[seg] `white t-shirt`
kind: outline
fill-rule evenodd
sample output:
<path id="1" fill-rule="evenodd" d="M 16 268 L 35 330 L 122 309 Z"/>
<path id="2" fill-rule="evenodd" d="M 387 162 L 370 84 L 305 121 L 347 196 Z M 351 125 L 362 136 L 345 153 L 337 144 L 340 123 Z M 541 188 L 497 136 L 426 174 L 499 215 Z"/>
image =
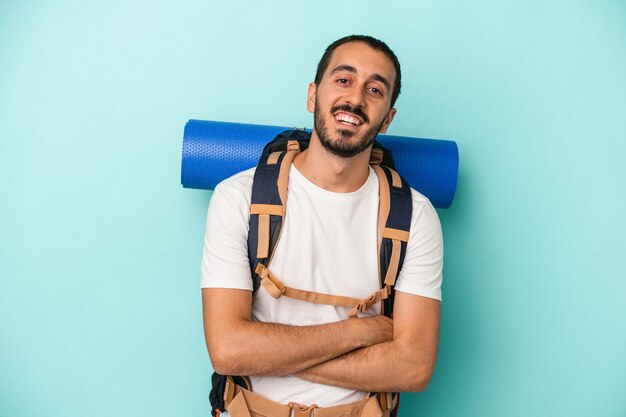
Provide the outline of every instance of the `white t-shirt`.
<path id="1" fill-rule="evenodd" d="M 363 299 L 380 288 L 377 254 L 378 179 L 371 167 L 367 181 L 360 189 L 349 193 L 338 193 L 325 190 L 310 182 L 292 165 L 289 176 L 286 218 L 283 224 L 281 237 L 269 268 L 287 287 Z M 251 191 L 254 172 L 254 167 L 223 181 L 215 189 L 209 205 L 202 265 L 202 287 L 247 289 L 252 290 L 252 281 L 248 258 L 247 244 Z M 403 266 L 395 286 L 395 290 L 441 300 L 443 245 L 439 220 L 434 208 L 424 196 L 412 190 L 413 210 L 409 241 Z M 323 407 L 347 403 L 363 399 L 367 393 L 309 382 L 293 376 L 250 377 L 253 391 L 280 403 L 316 404 Z M 275 300 L 263 288 L 259 288 L 253 304 L 252 320 L 300 326 L 333 322 L 346 319 L 350 308 L 309 303 L 284 297 Z M 363 315 L 376 315 L 382 313 L 379 302 Z M 311 340 L 310 343 L 324 343 L 324 340 Z"/>

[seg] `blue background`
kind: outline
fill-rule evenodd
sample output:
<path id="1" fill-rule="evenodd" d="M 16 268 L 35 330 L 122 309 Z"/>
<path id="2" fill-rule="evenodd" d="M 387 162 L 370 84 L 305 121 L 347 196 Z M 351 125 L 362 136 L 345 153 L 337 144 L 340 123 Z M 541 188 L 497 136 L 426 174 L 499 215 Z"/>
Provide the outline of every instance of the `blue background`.
<path id="1" fill-rule="evenodd" d="M 440 354 L 435 377 L 425 393 L 403 395 L 401 416 L 626 416 L 626 222 L 624 154 L 626 150 L 626 4 L 621 1 L 483 1 L 307 2 L 285 1 L 246 2 L 54 1 L 1 1 L 0 12 L 0 416 L 207 416 L 210 364 L 203 341 L 199 281 L 205 215 L 210 193 L 181 189 L 179 178 L 183 126 L 189 118 L 311 127 L 312 118 L 305 108 L 307 84 L 326 45 L 345 34 L 368 33 L 386 40 L 403 63 L 403 90 L 390 134 L 457 140 L 462 158 L 457 197 L 451 209 L 439 211 L 445 234 L 446 256 Z"/>

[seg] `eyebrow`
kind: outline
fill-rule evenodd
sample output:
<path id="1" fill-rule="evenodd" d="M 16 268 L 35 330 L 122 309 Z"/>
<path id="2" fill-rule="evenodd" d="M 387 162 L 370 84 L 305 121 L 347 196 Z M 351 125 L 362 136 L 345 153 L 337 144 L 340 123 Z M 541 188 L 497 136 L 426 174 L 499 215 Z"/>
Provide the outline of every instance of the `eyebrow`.
<path id="1" fill-rule="evenodd" d="M 348 65 L 340 65 L 336 67 L 331 71 L 331 75 L 338 72 L 345 71 L 353 73 L 357 73 L 357 69 L 355 67 Z M 384 84 L 385 85 L 387 89 L 391 89 L 389 81 L 386 78 L 379 74 L 375 73 L 376 74 L 373 74 L 371 78 L 380 82 Z"/>

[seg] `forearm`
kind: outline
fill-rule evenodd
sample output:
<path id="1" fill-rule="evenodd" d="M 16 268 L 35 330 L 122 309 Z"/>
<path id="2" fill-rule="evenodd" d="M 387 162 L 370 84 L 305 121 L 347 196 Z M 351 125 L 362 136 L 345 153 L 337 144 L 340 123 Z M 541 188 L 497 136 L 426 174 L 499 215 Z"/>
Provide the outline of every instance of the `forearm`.
<path id="1" fill-rule="evenodd" d="M 395 340 L 352 351 L 341 356 L 298 372 L 296 376 L 309 381 L 346 388 L 370 392 L 422 391 L 428 385 L 434 369 L 434 359 L 401 341 Z"/>
<path id="2" fill-rule="evenodd" d="M 381 327 L 381 321 L 370 318 L 361 318 L 320 325 L 308 326 L 296 326 L 240 320 L 231 322 L 219 341 L 209 344 L 209 350 L 215 370 L 222 374 L 245 375 L 288 375 L 330 360 L 353 350 L 391 339 L 390 324 Z"/>

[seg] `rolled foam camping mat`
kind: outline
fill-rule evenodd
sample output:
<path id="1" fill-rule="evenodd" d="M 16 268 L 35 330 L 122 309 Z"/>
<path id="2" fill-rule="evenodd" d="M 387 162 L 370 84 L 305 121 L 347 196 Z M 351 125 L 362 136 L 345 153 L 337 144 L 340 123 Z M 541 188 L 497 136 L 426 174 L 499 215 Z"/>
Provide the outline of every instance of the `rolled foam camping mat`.
<path id="1" fill-rule="evenodd" d="M 264 146 L 280 133 L 293 128 L 288 127 L 198 120 L 189 120 L 186 124 L 184 131 L 181 177 L 181 183 L 185 188 L 204 189 L 214 189 L 219 182 L 241 171 L 256 166 Z M 459 158 L 457 146 L 454 141 L 428 139 L 380 134 L 377 139 L 381 144 L 391 151 L 397 171 L 406 179 L 410 186 L 429 198 L 435 207 L 446 208 L 450 206 L 454 197 L 457 183 Z"/>

